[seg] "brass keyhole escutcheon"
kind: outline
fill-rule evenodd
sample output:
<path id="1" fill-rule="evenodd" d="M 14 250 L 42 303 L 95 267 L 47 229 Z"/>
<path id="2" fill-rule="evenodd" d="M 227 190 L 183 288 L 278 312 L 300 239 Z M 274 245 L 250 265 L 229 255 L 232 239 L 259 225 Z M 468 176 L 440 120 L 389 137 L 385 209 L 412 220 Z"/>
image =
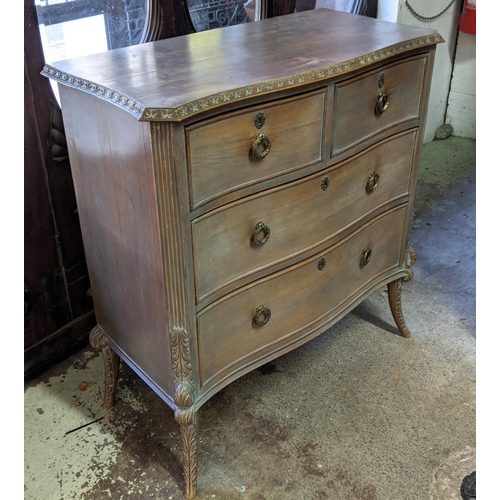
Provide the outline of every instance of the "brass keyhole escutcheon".
<path id="1" fill-rule="evenodd" d="M 270 151 L 271 147 L 271 141 L 265 134 L 261 132 L 256 137 L 251 149 L 252 156 L 257 159 L 262 159 L 268 155 Z"/>
<path id="2" fill-rule="evenodd" d="M 255 227 L 255 229 L 252 235 L 252 240 L 255 245 L 261 246 L 269 240 L 271 231 L 269 227 L 262 222 L 258 222 Z"/>
<path id="3" fill-rule="evenodd" d="M 377 96 L 377 100 L 375 108 L 375 113 L 376 115 L 380 115 L 386 111 L 388 109 L 389 105 L 389 96 L 383 92 L 379 92 Z"/>
<path id="4" fill-rule="evenodd" d="M 372 192 L 376 190 L 379 186 L 380 182 L 380 176 L 378 173 L 372 172 L 369 175 L 366 185 L 366 189 L 368 192 Z"/>
<path id="5" fill-rule="evenodd" d="M 328 177 L 327 176 L 323 178 L 321 182 L 321 188 L 324 192 L 328 187 L 330 182 Z"/>
<path id="6" fill-rule="evenodd" d="M 324 258 L 320 258 L 318 262 L 318 268 L 320 271 L 323 270 L 326 264 L 326 259 Z"/>
<path id="7" fill-rule="evenodd" d="M 259 112 L 255 115 L 254 119 L 254 123 L 257 129 L 261 129 L 264 125 L 266 120 L 266 116 L 264 112 Z"/>
<path id="8" fill-rule="evenodd" d="M 385 72 L 384 74 L 383 72 L 379 74 L 378 81 L 378 86 L 380 90 L 383 86 L 385 82 Z"/>
<path id="9" fill-rule="evenodd" d="M 258 326 L 263 326 L 268 323 L 271 317 L 271 310 L 263 305 L 261 305 L 257 307 L 256 312 L 253 319 L 254 323 Z"/>
<path id="10" fill-rule="evenodd" d="M 362 252 L 361 261 L 360 263 L 361 267 L 364 267 L 370 262 L 372 254 L 372 250 L 370 249 L 364 249 Z"/>

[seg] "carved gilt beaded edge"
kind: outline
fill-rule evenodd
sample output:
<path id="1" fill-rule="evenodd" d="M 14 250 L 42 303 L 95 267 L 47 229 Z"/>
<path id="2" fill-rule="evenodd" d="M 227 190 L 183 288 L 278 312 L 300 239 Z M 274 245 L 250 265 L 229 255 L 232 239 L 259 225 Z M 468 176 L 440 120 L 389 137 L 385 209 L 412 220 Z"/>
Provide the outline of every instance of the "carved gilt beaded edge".
<path id="1" fill-rule="evenodd" d="M 352 71 L 374 62 L 380 61 L 409 50 L 444 42 L 444 38 L 437 34 L 418 38 L 364 55 L 344 62 L 292 76 L 271 80 L 200 98 L 175 108 L 147 108 L 137 101 L 128 96 L 112 90 L 108 88 L 63 72 L 49 65 L 45 65 L 41 74 L 63 84 L 93 95 L 118 106 L 135 116 L 141 121 L 181 121 L 185 118 L 230 102 L 236 102 L 251 97 L 320 81 Z"/>
<path id="2" fill-rule="evenodd" d="M 61 71 L 49 65 L 45 65 L 41 74 L 67 86 L 71 87 L 96 96 L 102 99 L 118 106 L 140 119 L 146 108 L 133 99 L 125 95 L 98 84 L 82 79 Z"/>

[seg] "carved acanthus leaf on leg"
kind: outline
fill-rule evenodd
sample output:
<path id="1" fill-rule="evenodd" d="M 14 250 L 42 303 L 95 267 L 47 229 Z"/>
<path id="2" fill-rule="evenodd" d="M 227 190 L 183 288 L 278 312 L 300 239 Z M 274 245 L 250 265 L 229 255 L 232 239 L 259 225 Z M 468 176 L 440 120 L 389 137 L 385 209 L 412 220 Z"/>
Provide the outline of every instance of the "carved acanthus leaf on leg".
<path id="1" fill-rule="evenodd" d="M 175 411 L 175 420 L 180 426 L 182 443 L 183 447 L 185 491 L 185 496 L 186 500 L 194 498 L 197 488 L 197 414 L 195 410 L 193 395 L 189 386 L 180 383 L 175 392 L 174 401 L 177 407 Z"/>
<path id="2" fill-rule="evenodd" d="M 185 489 L 185 500 L 193 499 L 197 490 L 197 415 L 194 403 L 195 402 L 189 332 L 183 327 L 174 327 L 171 331 L 171 338 L 172 360 L 175 387 L 174 402 L 176 406 L 175 413 L 175 420 L 180 426 L 183 449 Z"/>
<path id="3" fill-rule="evenodd" d="M 191 385 L 193 380 L 192 373 L 191 356 L 188 333 L 184 328 L 174 327 L 171 333 L 171 337 L 172 359 L 174 376 L 180 383 L 184 380 Z"/>

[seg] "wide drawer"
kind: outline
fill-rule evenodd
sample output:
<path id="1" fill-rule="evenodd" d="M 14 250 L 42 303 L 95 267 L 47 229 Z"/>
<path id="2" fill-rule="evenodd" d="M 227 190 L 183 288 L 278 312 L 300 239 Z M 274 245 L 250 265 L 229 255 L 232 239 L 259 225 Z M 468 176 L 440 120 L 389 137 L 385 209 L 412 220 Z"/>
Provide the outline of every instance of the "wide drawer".
<path id="1" fill-rule="evenodd" d="M 324 119 L 325 91 L 324 90 L 284 100 L 266 104 L 196 124 L 186 128 L 187 157 L 190 183 L 191 207 L 195 208 L 225 193 L 321 161 Z"/>
<path id="2" fill-rule="evenodd" d="M 203 386 L 218 375 L 222 377 L 259 358 L 259 352 L 299 334 L 312 329 L 317 322 L 323 322 L 344 304 L 348 303 L 382 275 L 398 267 L 406 216 L 406 206 L 402 206 L 374 220 L 333 247 L 292 267 L 251 284 L 216 302 L 199 313 L 197 320 L 201 378 Z M 371 254 L 368 264 L 362 265 L 363 255 L 369 249 Z"/>
<path id="3" fill-rule="evenodd" d="M 394 125 L 419 117 L 420 104 L 424 73 L 427 56 L 421 56 L 388 65 L 338 84 L 335 88 L 334 120 L 332 156 Z"/>
<path id="4" fill-rule="evenodd" d="M 410 173 L 412 168 L 416 131 L 412 130 L 386 140 L 339 166 L 334 167 L 263 193 L 237 201 L 196 219 L 192 223 L 197 302 L 236 280 L 323 244 L 379 207 L 408 194 Z M 260 222 L 264 226 L 260 232 L 256 227 Z"/>

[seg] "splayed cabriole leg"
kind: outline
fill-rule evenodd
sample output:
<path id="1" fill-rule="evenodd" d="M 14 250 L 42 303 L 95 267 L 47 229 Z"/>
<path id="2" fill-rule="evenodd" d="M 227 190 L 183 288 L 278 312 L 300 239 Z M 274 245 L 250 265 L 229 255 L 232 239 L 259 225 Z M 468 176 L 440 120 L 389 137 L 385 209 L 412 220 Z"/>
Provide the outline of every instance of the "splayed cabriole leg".
<path id="1" fill-rule="evenodd" d="M 390 308 L 395 322 L 403 337 L 410 338 L 411 334 L 406 324 L 402 311 L 401 300 L 402 282 L 409 282 L 413 277 L 413 272 L 411 269 L 416 260 L 416 253 L 410 246 L 407 251 L 405 265 L 407 273 L 403 278 L 394 281 L 388 284 L 388 292 Z"/>
<path id="2" fill-rule="evenodd" d="M 105 390 L 103 408 L 109 410 L 113 407 L 116 392 L 118 377 L 120 361 L 119 357 L 108 344 L 103 330 L 98 325 L 91 330 L 89 341 L 90 339 L 91 346 L 102 351 L 104 360 Z"/>
<path id="3" fill-rule="evenodd" d="M 393 282 L 389 283 L 388 288 L 389 301 L 392 314 L 397 326 L 401 333 L 403 337 L 410 338 L 411 334 L 405 322 L 404 317 L 402 313 L 401 302 L 401 296 L 402 286 L 401 279 L 400 279 Z"/>
<path id="4" fill-rule="evenodd" d="M 197 413 L 193 404 L 193 397 L 189 388 L 184 385 L 179 385 L 175 394 L 175 403 L 177 407 L 175 411 L 175 420 L 180 426 L 183 450 L 185 491 L 185 499 L 190 500 L 195 497 L 197 488 Z"/>

